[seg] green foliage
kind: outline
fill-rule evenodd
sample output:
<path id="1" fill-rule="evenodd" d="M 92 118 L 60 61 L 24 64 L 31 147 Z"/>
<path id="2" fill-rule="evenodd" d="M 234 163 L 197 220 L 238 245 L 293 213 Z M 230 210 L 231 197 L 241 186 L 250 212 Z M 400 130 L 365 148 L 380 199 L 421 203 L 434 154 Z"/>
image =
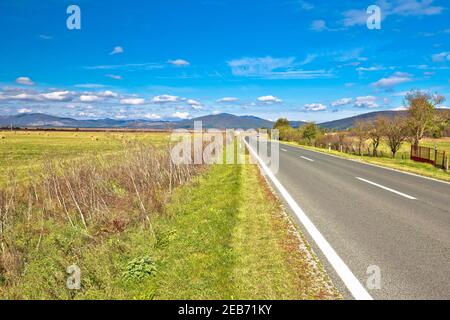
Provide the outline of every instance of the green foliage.
<path id="1" fill-rule="evenodd" d="M 309 144 L 311 145 L 314 140 L 320 135 L 320 130 L 316 124 L 314 123 L 309 123 L 304 126 L 303 127 L 302 138 L 308 141 Z"/>
<path id="2" fill-rule="evenodd" d="M 127 263 L 125 270 L 123 273 L 123 278 L 127 281 L 141 281 L 147 278 L 155 275 L 157 271 L 156 265 L 152 258 L 148 256 L 144 256 L 133 259 Z"/>
<path id="3" fill-rule="evenodd" d="M 286 127 L 291 127 L 290 122 L 285 118 L 279 118 L 275 123 L 273 127 L 273 129 L 280 129 Z"/>

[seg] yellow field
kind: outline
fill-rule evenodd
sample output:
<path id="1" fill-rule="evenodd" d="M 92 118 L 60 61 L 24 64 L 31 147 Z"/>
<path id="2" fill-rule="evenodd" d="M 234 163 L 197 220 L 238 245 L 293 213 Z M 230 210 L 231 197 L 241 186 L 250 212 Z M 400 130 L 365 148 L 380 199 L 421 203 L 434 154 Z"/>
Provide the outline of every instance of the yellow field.
<path id="1" fill-rule="evenodd" d="M 167 143 L 169 139 L 169 134 L 165 133 L 131 132 L 127 133 L 115 132 L 67 132 L 33 131 L 2 131 L 0 134 L 0 183 L 6 179 L 5 175 L 12 170 L 15 171 L 20 179 L 26 178 L 29 173 L 30 169 L 40 166 L 44 161 L 48 161 L 54 159 L 69 159 L 82 157 L 88 155 L 95 155 L 122 151 L 123 147 L 135 141 L 142 141 L 152 143 L 156 145 Z"/>

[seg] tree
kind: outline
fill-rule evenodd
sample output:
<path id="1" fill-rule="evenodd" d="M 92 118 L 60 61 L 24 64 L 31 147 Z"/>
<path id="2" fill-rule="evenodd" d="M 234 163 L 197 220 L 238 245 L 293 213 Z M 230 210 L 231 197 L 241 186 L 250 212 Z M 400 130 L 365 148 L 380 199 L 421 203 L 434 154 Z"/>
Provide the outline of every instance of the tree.
<path id="1" fill-rule="evenodd" d="M 381 142 L 386 130 L 386 118 L 382 117 L 377 117 L 374 121 L 369 124 L 368 129 L 368 135 L 371 140 L 371 142 L 373 149 L 373 156 L 377 157 L 378 153 L 378 148 Z"/>
<path id="2" fill-rule="evenodd" d="M 385 124 L 385 133 L 387 140 L 389 146 L 392 153 L 394 159 L 396 154 L 408 136 L 408 125 L 407 121 L 402 117 L 396 117 L 391 119 L 386 119 Z"/>
<path id="3" fill-rule="evenodd" d="M 291 127 L 290 122 L 285 118 L 279 118 L 275 123 L 273 127 L 273 129 L 278 129 L 285 127 Z"/>
<path id="4" fill-rule="evenodd" d="M 314 123 L 309 123 L 305 125 L 304 125 L 302 129 L 303 129 L 302 135 L 303 139 L 309 140 L 308 141 L 308 142 L 310 145 L 315 138 L 316 138 L 319 133 L 319 130 L 316 124 Z"/>
<path id="5" fill-rule="evenodd" d="M 444 97 L 437 94 L 433 95 L 416 90 L 408 93 L 405 99 L 409 107 L 408 112 L 407 124 L 409 129 L 412 140 L 412 144 L 417 147 L 425 134 L 433 131 L 438 123 L 439 119 L 436 113 L 436 106 L 442 103 L 445 99 Z"/>
<path id="6" fill-rule="evenodd" d="M 365 144 L 366 139 L 367 141 L 368 135 L 368 123 L 365 121 L 357 120 L 359 121 L 356 121 L 352 129 L 353 136 L 354 135 L 357 139 L 358 145 L 359 155 L 362 155 L 362 148 Z"/>

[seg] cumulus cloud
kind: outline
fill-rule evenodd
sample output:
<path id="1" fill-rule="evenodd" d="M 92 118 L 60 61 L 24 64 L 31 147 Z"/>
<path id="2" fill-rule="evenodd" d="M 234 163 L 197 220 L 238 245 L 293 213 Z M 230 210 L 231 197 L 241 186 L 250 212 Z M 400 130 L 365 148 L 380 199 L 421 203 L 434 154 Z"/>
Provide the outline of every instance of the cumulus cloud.
<path id="1" fill-rule="evenodd" d="M 153 113 L 147 113 L 149 114 L 145 114 L 144 117 L 144 118 L 152 120 L 157 120 L 161 119 L 161 116 L 157 114 Z"/>
<path id="2" fill-rule="evenodd" d="M 20 114 L 28 113 L 32 113 L 32 109 L 24 108 L 20 109 L 19 109 L 16 111 Z"/>
<path id="3" fill-rule="evenodd" d="M 21 85 L 26 85 L 30 86 L 34 85 L 34 82 L 28 77 L 20 77 L 16 79 L 16 83 L 20 84 Z"/>
<path id="4" fill-rule="evenodd" d="M 117 93 L 109 90 L 108 90 L 98 93 L 99 96 L 109 98 L 115 98 L 119 96 Z"/>
<path id="5" fill-rule="evenodd" d="M 116 46 L 110 53 L 110 55 L 122 54 L 124 51 L 124 49 L 120 46 Z"/>
<path id="6" fill-rule="evenodd" d="M 172 114 L 172 117 L 180 119 L 188 119 L 190 115 L 189 114 L 188 112 L 176 112 Z"/>
<path id="7" fill-rule="evenodd" d="M 145 103 L 145 99 L 141 98 L 123 98 L 125 99 L 121 99 L 120 102 L 123 105 L 143 105 Z"/>
<path id="8" fill-rule="evenodd" d="M 191 63 L 187 61 L 182 59 L 178 59 L 174 60 L 169 60 L 168 63 L 173 65 L 176 66 L 180 67 L 183 66 L 189 66 L 190 64 Z"/>
<path id="9" fill-rule="evenodd" d="M 190 105 L 191 106 L 202 106 L 202 104 L 198 101 L 193 99 L 189 99 L 185 101 L 187 102 L 186 103 Z"/>
<path id="10" fill-rule="evenodd" d="M 236 102 L 240 99 L 233 97 L 226 97 L 219 99 L 215 102 L 222 103 L 231 103 Z"/>
<path id="11" fill-rule="evenodd" d="M 98 96 L 94 95 L 81 95 L 79 99 L 80 99 L 81 102 L 95 102 L 100 100 L 102 99 Z"/>
<path id="12" fill-rule="evenodd" d="M 450 61 L 450 52 L 444 52 L 440 53 L 432 55 L 432 60 L 435 62 L 439 62 Z"/>
<path id="13" fill-rule="evenodd" d="M 351 98 L 343 98 L 332 102 L 332 106 L 342 106 L 347 105 L 351 103 L 352 103 L 353 99 Z"/>
<path id="14" fill-rule="evenodd" d="M 377 98 L 373 96 L 360 96 L 362 97 L 357 97 L 355 101 L 354 106 L 360 108 L 377 108 L 378 106 L 377 102 Z"/>
<path id="15" fill-rule="evenodd" d="M 169 95 L 160 95 L 152 98 L 151 102 L 154 103 L 161 104 L 177 102 L 179 98 L 180 97 Z"/>
<path id="16" fill-rule="evenodd" d="M 282 101 L 282 100 L 274 96 L 270 95 L 266 96 L 262 96 L 257 98 L 258 101 L 262 103 L 268 104 L 281 103 Z"/>
<path id="17" fill-rule="evenodd" d="M 52 101 L 60 101 L 58 102 L 68 101 L 72 100 L 73 96 L 73 92 L 67 91 L 53 91 L 55 92 L 44 93 L 40 96 L 47 100 Z"/>
<path id="18" fill-rule="evenodd" d="M 314 103 L 312 104 L 306 104 L 304 107 L 305 111 L 309 111 L 314 112 L 324 111 L 327 110 L 327 106 L 324 105 L 320 103 Z"/>
<path id="19" fill-rule="evenodd" d="M 406 73 L 398 72 L 387 78 L 383 78 L 373 83 L 372 85 L 379 88 L 383 88 L 388 89 L 392 88 L 397 85 L 408 82 L 412 81 L 411 75 Z"/>

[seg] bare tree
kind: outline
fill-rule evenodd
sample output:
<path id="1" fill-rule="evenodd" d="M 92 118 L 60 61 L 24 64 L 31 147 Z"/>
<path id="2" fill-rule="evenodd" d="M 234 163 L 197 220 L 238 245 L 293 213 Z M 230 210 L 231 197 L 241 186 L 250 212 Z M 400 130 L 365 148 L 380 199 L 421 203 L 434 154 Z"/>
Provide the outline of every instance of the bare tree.
<path id="1" fill-rule="evenodd" d="M 378 148 L 381 142 L 386 130 L 386 121 L 387 121 L 385 117 L 380 117 L 379 115 L 374 121 L 369 124 L 368 131 L 368 135 L 371 140 L 371 142 L 373 149 L 373 156 L 377 157 L 378 153 Z"/>
<path id="2" fill-rule="evenodd" d="M 355 122 L 355 123 L 352 130 L 353 135 L 356 137 L 358 143 L 358 147 L 359 155 L 363 154 L 362 153 L 362 148 L 365 144 L 366 141 L 368 137 L 368 122 L 359 120 Z"/>
<path id="3" fill-rule="evenodd" d="M 389 146 L 392 153 L 394 159 L 396 154 L 401 147 L 403 143 L 408 137 L 408 131 L 407 120 L 402 117 L 396 117 L 392 119 L 386 119 L 385 124 L 385 133 L 387 140 Z"/>
<path id="4" fill-rule="evenodd" d="M 412 144 L 417 147 L 425 134 L 432 131 L 440 121 L 436 111 L 436 106 L 442 103 L 446 99 L 442 96 L 437 94 L 433 95 L 417 90 L 407 93 L 405 100 L 409 108 L 408 113 L 407 123 L 412 140 Z"/>

